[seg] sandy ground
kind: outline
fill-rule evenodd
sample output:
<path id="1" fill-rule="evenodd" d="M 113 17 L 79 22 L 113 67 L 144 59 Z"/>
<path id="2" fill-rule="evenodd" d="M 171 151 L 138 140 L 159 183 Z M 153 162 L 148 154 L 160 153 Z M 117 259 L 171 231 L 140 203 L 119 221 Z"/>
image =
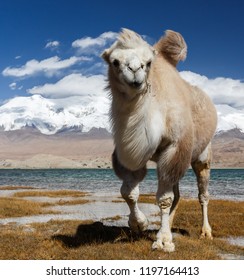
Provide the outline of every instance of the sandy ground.
<path id="1" fill-rule="evenodd" d="M 7 133 L 0 133 L 0 168 L 111 168 L 111 155 L 113 151 L 113 141 L 110 137 L 98 138 L 93 138 L 75 134 L 63 135 L 53 135 L 49 136 L 27 131 L 24 133 L 11 132 Z"/>

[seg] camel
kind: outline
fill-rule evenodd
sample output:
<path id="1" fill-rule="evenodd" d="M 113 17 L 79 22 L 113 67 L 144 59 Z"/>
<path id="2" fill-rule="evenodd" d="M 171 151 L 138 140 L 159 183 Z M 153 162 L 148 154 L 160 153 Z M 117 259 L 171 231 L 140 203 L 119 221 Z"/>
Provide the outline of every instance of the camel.
<path id="1" fill-rule="evenodd" d="M 161 225 L 151 249 L 163 250 L 170 253 L 175 250 L 171 229 L 175 212 L 179 201 L 179 182 L 191 164 L 196 175 L 199 192 L 198 196 L 202 211 L 202 222 L 201 237 L 212 238 L 211 228 L 208 219 L 208 207 L 209 197 L 208 188 L 210 172 L 211 152 L 211 140 L 216 130 L 217 118 L 215 107 L 207 94 L 197 87 L 191 85 L 181 78 L 176 68 L 177 63 L 186 58 L 187 46 L 181 34 L 170 30 L 166 31 L 165 35 L 153 46 L 144 41 L 140 35 L 129 29 L 122 29 L 115 43 L 109 48 L 104 50 L 101 57 L 108 63 L 108 87 L 111 97 L 111 108 L 110 112 L 111 124 L 115 148 L 112 157 L 114 172 L 123 182 L 121 188 L 121 194 L 129 206 L 130 211 L 128 223 L 131 229 L 136 232 L 146 230 L 148 226 L 148 220 L 139 208 L 137 201 L 139 196 L 139 184 L 145 176 L 147 170 L 146 165 L 149 160 L 156 162 L 157 167 L 158 187 L 156 194 L 156 200 L 160 209 Z"/>

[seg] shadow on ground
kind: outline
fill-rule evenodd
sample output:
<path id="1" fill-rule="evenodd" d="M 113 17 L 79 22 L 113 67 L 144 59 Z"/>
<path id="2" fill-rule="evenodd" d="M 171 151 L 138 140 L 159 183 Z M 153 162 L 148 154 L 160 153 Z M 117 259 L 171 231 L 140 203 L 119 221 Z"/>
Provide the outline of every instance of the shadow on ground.
<path id="1" fill-rule="evenodd" d="M 79 225 L 75 234 L 76 235 L 63 235 L 61 234 L 53 236 L 52 239 L 60 241 L 67 247 L 76 248 L 82 245 L 96 243 L 100 243 L 100 244 L 108 242 L 112 243 L 119 242 L 131 242 L 143 239 L 154 241 L 156 236 L 157 230 L 147 230 L 138 234 L 131 231 L 129 227 L 107 226 L 100 222 L 95 222 L 91 224 L 83 224 Z M 182 229 L 172 229 L 172 231 L 182 235 L 189 236 L 189 234 L 186 230 Z"/>

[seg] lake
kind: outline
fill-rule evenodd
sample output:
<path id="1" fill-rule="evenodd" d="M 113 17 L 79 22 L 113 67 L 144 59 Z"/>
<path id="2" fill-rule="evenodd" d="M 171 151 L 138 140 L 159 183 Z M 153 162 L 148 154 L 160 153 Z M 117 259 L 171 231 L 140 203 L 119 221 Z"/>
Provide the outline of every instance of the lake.
<path id="1" fill-rule="evenodd" d="M 117 178 L 112 169 L 28 169 L 10 169 L 6 170 L 0 170 L 0 186 L 29 186 L 48 189 L 70 189 L 102 194 L 120 194 L 121 181 Z M 209 191 L 212 199 L 223 199 L 243 201 L 244 199 L 244 169 L 212 169 Z M 188 198 L 197 198 L 198 193 L 195 176 L 192 170 L 189 169 L 180 183 L 180 189 L 181 197 Z M 157 179 L 156 170 L 150 168 L 144 180 L 140 185 L 140 189 L 141 193 L 154 193 L 157 189 Z"/>

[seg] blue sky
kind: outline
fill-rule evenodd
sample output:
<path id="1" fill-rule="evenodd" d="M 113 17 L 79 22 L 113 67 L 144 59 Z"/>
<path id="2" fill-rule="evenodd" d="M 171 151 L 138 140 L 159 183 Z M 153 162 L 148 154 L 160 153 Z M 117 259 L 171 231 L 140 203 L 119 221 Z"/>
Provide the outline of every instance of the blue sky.
<path id="1" fill-rule="evenodd" d="M 9 0 L 0 2 L 0 100 L 3 101 L 18 96 L 26 96 L 43 91 L 46 96 L 52 96 L 52 85 L 58 85 L 60 89 L 63 85 L 68 86 L 67 81 L 78 81 L 77 85 L 82 84 L 86 77 L 105 73 L 105 67 L 98 54 L 115 39 L 116 34 L 123 27 L 129 28 L 145 36 L 150 43 L 156 42 L 163 34 L 165 30 L 170 29 L 180 32 L 184 37 L 188 46 L 188 56 L 185 62 L 179 65 L 179 71 L 186 70 L 206 76 L 210 79 L 221 77 L 244 80 L 244 1 L 204 0 L 165 1 L 161 0 L 147 1 L 142 0 L 138 1 L 128 0 L 119 1 L 44 0 L 39 1 L 29 0 Z M 88 48 L 84 45 L 89 40 Z"/>

